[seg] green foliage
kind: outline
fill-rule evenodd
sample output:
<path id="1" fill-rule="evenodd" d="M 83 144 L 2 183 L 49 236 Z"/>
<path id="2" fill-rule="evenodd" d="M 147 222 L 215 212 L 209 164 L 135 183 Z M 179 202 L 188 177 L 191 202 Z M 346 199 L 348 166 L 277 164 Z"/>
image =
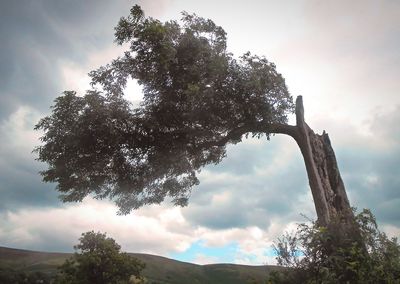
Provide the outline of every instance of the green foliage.
<path id="1" fill-rule="evenodd" d="M 64 264 L 59 269 L 60 271 L 57 277 L 56 283 L 65 284 L 69 283 L 84 284 L 94 283 L 101 284 L 119 284 L 128 283 L 132 276 L 140 278 L 140 273 L 144 266 L 141 262 L 125 253 L 120 253 L 120 247 L 113 238 L 109 238 L 104 234 L 92 232 L 83 233 L 80 239 L 80 243 L 73 248 L 77 251 L 73 258 L 66 260 Z"/>
<path id="2" fill-rule="evenodd" d="M 44 284 L 52 283 L 51 282 L 50 276 L 44 273 L 39 271 L 35 272 L 28 272 L 17 270 L 9 266 L 2 264 L 0 264 L 0 283 L 5 284 L 21 284 L 26 283 L 33 284 L 37 283 Z"/>
<path id="3" fill-rule="evenodd" d="M 350 243 L 340 232 L 342 224 L 339 220 L 333 221 L 329 227 L 320 227 L 314 222 L 310 224 L 300 224 L 296 233 L 284 235 L 275 246 L 278 264 L 288 268 L 284 271 L 274 271 L 271 275 L 268 283 L 377 283 L 400 283 L 400 246 L 395 238 L 389 239 L 385 233 L 379 231 L 375 218 L 369 210 L 365 209 L 356 216 L 357 228 L 361 231 L 362 241 Z"/>
<path id="4" fill-rule="evenodd" d="M 192 187 L 199 182 L 196 175 L 202 167 L 211 163 L 219 163 L 225 156 L 226 144 L 240 142 L 243 134 L 251 134 L 255 136 L 270 135 L 269 125 L 287 123 L 287 114 L 293 111 L 293 102 L 282 77 L 276 70 L 275 65 L 264 58 L 247 53 L 236 60 L 226 49 L 226 32 L 210 20 L 183 12 L 182 22 L 173 21 L 163 22 L 145 16 L 139 6 L 134 6 L 128 18 L 122 18 L 115 30 L 117 44 L 129 43 L 129 50 L 121 57 L 90 73 L 93 89 L 80 97 L 73 91 L 67 91 L 55 100 L 51 115 L 40 120 L 35 129 L 44 131 L 42 138 L 43 145 L 36 148 L 40 160 L 50 165 L 42 174 L 44 181 L 57 183 L 63 201 L 80 201 L 90 193 L 97 198 L 113 198 L 120 209 L 120 213 L 125 214 L 146 204 L 161 203 L 167 196 L 176 205 L 186 205 Z M 123 91 L 128 79 L 136 79 L 143 88 L 144 99 L 139 108 L 134 108 L 124 97 Z"/>

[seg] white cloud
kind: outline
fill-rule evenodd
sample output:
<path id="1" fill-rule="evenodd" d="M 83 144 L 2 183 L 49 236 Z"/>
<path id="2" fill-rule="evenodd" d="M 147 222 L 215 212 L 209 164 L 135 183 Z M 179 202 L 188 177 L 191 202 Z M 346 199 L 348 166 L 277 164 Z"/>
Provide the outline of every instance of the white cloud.
<path id="1" fill-rule="evenodd" d="M 37 250 L 64 251 L 72 251 L 72 247 L 77 243 L 81 233 L 91 230 L 105 232 L 119 243 L 124 251 L 148 253 L 167 256 L 173 254 L 182 253 L 200 240 L 205 247 L 213 248 L 224 247 L 234 243 L 238 245 L 233 262 L 244 264 L 255 264 L 274 263 L 271 247 L 273 241 L 285 230 L 293 225 L 286 226 L 278 220 L 265 230 L 255 226 L 238 229 L 214 230 L 188 223 L 183 216 L 179 207 L 151 206 L 125 216 L 116 215 L 117 208 L 109 202 L 95 200 L 88 198 L 81 203 L 57 208 L 29 208 L 5 212 L 0 222 L 0 242 L 6 246 Z M 219 261 L 219 257 L 198 253 L 193 261 L 198 264 L 215 263 Z"/>
<path id="2" fill-rule="evenodd" d="M 96 51 L 91 52 L 88 57 L 85 64 L 72 61 L 65 61 L 60 62 L 60 68 L 63 80 L 61 85 L 63 90 L 72 90 L 77 91 L 78 95 L 83 95 L 88 90 L 92 89 L 91 84 L 91 79 L 88 74 L 89 72 L 107 64 L 119 56 L 122 56 L 124 52 L 128 48 L 126 45 L 120 46 L 111 45 L 106 48 Z M 128 79 L 124 92 L 125 98 L 132 103 L 134 107 L 138 107 L 143 98 L 143 94 L 142 87 L 138 84 L 137 80 Z"/>
<path id="3" fill-rule="evenodd" d="M 88 199 L 79 204 L 71 205 L 60 208 L 22 209 L 12 212 L 4 213 L 4 218 L 0 221 L 2 230 L 0 236 L 2 245 L 41 250 L 46 247 L 48 240 L 63 246 L 63 250 L 72 250 L 72 246 L 76 243 L 81 233 L 91 230 L 105 232 L 116 240 L 121 245 L 123 250 L 135 252 L 141 252 L 165 255 L 171 252 L 178 252 L 187 249 L 195 238 L 188 231 L 180 232 L 173 227 L 181 226 L 184 221 L 179 215 L 179 210 L 175 208 L 162 208 L 152 207 L 152 217 L 141 215 L 140 210 L 125 216 L 116 215 L 117 208 L 108 202 Z M 163 215 L 162 219 L 157 217 Z"/>
<path id="4" fill-rule="evenodd" d="M 138 3 L 145 12 L 147 15 L 147 13 L 151 16 L 157 18 L 162 17 L 165 13 L 168 8 L 173 2 L 173 0 L 154 0 L 150 1 L 144 0 L 139 0 Z"/>
<path id="5" fill-rule="evenodd" d="M 399 238 L 400 234 L 400 229 L 399 227 L 387 224 L 388 225 L 383 225 L 380 229 L 381 231 L 386 233 L 389 238 Z"/>
<path id="6" fill-rule="evenodd" d="M 90 89 L 90 79 L 87 73 L 88 73 L 87 69 L 83 67 L 79 64 L 72 62 L 63 62 L 61 65 L 61 70 L 63 81 L 62 88 L 65 90 L 74 90 L 80 95 L 84 94 L 88 90 Z"/>
<path id="7" fill-rule="evenodd" d="M 78 92 L 78 94 L 84 94 L 87 90 L 91 89 L 90 82 L 90 78 L 88 75 L 89 72 L 109 63 L 114 59 L 123 54 L 127 47 L 125 46 L 117 46 L 114 44 L 110 43 L 110 45 L 102 49 L 95 50 L 88 54 L 85 63 L 68 60 L 63 60 L 59 62 L 59 64 L 63 82 L 62 81 L 61 88 L 64 90 L 74 90 Z"/>
<path id="8" fill-rule="evenodd" d="M 0 149 L 1 156 L 3 157 L 10 153 L 22 155 L 26 158 L 31 158 L 30 154 L 34 146 L 36 146 L 40 135 L 38 132 L 33 130 L 34 126 L 39 120 L 41 116 L 39 112 L 27 105 L 22 105 L 5 120 L 0 123 L 0 144 L 2 146 Z"/>

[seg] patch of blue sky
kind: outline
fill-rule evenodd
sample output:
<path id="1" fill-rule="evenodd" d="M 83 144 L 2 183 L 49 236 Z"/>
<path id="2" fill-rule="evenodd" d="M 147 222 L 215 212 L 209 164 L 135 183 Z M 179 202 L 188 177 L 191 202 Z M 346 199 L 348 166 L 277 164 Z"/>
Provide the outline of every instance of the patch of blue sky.
<path id="1" fill-rule="evenodd" d="M 239 264 L 260 265 L 275 265 L 276 263 L 276 258 L 277 254 L 273 247 L 272 246 L 264 248 L 260 253 L 256 254 L 242 250 L 237 254 L 235 262 Z"/>
<path id="2" fill-rule="evenodd" d="M 238 242 L 231 242 L 224 246 L 215 247 L 211 246 L 207 246 L 204 241 L 200 240 L 193 243 L 188 249 L 183 252 L 177 253 L 172 253 L 168 256 L 176 260 L 193 263 L 197 261 L 200 257 L 205 259 L 211 260 L 210 263 L 234 263 L 238 261 L 241 262 L 245 261 L 246 263 L 250 263 L 256 265 L 260 265 L 265 264 L 277 256 L 276 251 L 271 247 L 265 248 L 262 255 L 266 259 L 260 259 L 260 256 L 255 254 L 247 253 L 241 249 Z"/>
<path id="3" fill-rule="evenodd" d="M 214 263 L 232 263 L 234 260 L 236 255 L 239 250 L 239 245 L 235 242 L 231 242 L 224 246 L 215 247 L 211 246 L 207 246 L 204 241 L 200 240 L 193 243 L 188 249 L 183 252 L 170 254 L 169 257 L 180 261 L 189 262 L 194 262 L 199 256 L 203 256 L 216 261 Z"/>
<path id="4" fill-rule="evenodd" d="M 275 249 L 272 246 L 270 247 L 266 249 L 265 248 L 264 254 L 265 256 L 272 257 L 276 257 L 277 255 L 277 253 Z"/>

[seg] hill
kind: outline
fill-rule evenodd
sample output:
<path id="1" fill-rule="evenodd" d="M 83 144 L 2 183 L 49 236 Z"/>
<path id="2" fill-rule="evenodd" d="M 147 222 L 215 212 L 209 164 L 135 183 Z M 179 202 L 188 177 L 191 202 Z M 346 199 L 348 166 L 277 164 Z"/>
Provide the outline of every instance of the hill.
<path id="1" fill-rule="evenodd" d="M 269 273 L 276 266 L 254 266 L 230 264 L 220 264 L 200 265 L 178 261 L 159 256 L 146 254 L 131 253 L 131 255 L 146 263 L 146 267 L 142 274 L 149 280 L 148 284 L 185 284 L 189 283 L 210 284 L 226 284 L 264 283 Z M 27 272 L 33 272 L 40 271 L 53 276 L 57 271 L 57 266 L 61 265 L 65 260 L 73 255 L 72 253 L 51 253 L 0 247 L 0 265 L 10 267 L 16 270 Z"/>

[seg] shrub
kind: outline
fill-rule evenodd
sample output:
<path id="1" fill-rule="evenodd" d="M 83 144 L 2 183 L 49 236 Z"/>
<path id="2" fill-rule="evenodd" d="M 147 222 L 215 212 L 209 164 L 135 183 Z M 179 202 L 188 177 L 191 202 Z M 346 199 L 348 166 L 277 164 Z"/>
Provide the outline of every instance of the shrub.
<path id="1" fill-rule="evenodd" d="M 120 252 L 120 247 L 113 238 L 107 238 L 105 234 L 92 232 L 83 233 L 79 244 L 74 247 L 76 252 L 72 258 L 67 260 L 59 269 L 60 271 L 57 278 L 56 283 L 65 284 L 69 283 L 80 284 L 96 283 L 97 284 L 121 284 L 130 283 L 131 276 L 135 276 L 138 280 L 141 271 L 144 267 L 143 263 L 125 253 Z"/>
<path id="2" fill-rule="evenodd" d="M 340 232 L 342 224 L 339 220 L 334 221 L 327 227 L 319 227 L 316 222 L 299 224 L 297 231 L 293 234 L 286 234 L 278 240 L 274 247 L 277 254 L 278 265 L 284 266 L 288 269 L 272 272 L 268 283 L 305 283 L 309 284 L 320 283 L 400 283 L 400 247 L 396 238 L 389 239 L 385 233 L 379 231 L 375 218 L 370 210 L 365 209 L 355 217 L 356 223 L 355 229 L 360 229 L 362 241 L 350 243 Z"/>

